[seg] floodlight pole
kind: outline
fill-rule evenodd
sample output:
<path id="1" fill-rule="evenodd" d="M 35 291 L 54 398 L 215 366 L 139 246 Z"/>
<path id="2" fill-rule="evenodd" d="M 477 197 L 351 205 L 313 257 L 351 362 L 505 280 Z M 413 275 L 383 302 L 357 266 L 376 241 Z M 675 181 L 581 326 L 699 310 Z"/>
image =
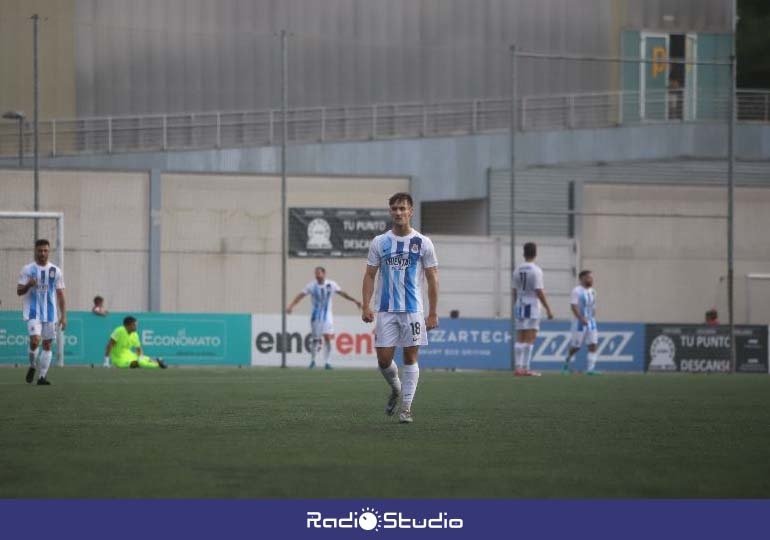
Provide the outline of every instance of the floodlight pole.
<path id="1" fill-rule="evenodd" d="M 734 299 L 734 174 L 735 159 L 734 138 L 736 116 L 735 96 L 736 78 L 736 50 L 735 46 L 736 16 L 736 7 L 737 1 L 733 0 L 732 38 L 731 45 L 728 115 L 728 146 L 727 150 L 728 158 L 727 185 L 728 196 L 727 221 L 727 288 L 728 318 L 730 342 L 730 370 L 734 373 L 737 367 L 737 350 L 735 338 Z"/>
<path id="2" fill-rule="evenodd" d="M 509 133 L 510 153 L 509 157 L 510 161 L 510 190 L 509 209 L 510 217 L 509 224 L 510 246 L 510 290 L 511 294 L 510 319 L 510 333 L 511 337 L 510 348 L 511 355 L 510 360 L 511 369 L 515 370 L 515 349 L 516 331 L 515 314 L 514 291 L 513 286 L 514 282 L 515 260 L 515 229 L 514 225 L 515 217 L 515 145 L 516 123 L 516 64 L 517 60 L 516 51 L 516 45 L 510 46 L 511 93 L 510 98 Z"/>
<path id="3" fill-rule="evenodd" d="M 286 208 L 287 186 L 286 167 L 287 133 L 288 71 L 287 36 L 287 32 L 284 28 L 280 33 L 281 41 L 282 73 L 281 106 L 282 127 L 281 140 L 281 367 L 286 368 L 287 328 L 286 312 L 287 304 L 287 221 Z"/>
<path id="4" fill-rule="evenodd" d="M 33 22 L 33 112 L 34 151 L 33 155 L 34 183 L 34 211 L 39 211 L 39 107 L 39 24 L 40 18 L 38 14 L 34 14 L 31 18 Z M 38 219 L 34 219 L 34 236 L 35 240 L 39 239 L 39 228 Z"/>

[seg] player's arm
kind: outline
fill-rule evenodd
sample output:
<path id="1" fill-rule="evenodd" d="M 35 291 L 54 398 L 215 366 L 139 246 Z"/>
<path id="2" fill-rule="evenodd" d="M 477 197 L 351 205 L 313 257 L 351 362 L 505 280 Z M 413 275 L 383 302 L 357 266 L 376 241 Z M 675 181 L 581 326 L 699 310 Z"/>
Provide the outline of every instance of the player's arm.
<path id="1" fill-rule="evenodd" d="M 341 290 L 337 292 L 340 296 L 354 303 L 360 310 L 362 306 L 362 303 L 358 301 L 354 298 L 349 295 L 345 292 Z"/>
<path id="2" fill-rule="evenodd" d="M 32 287 L 36 286 L 37 282 L 36 278 L 34 277 L 22 275 L 19 280 L 19 282 L 17 285 L 17 295 L 22 296 L 26 294 Z"/>
<path id="3" fill-rule="evenodd" d="M 439 284 L 438 273 L 438 266 L 425 268 L 425 274 L 428 287 L 428 292 L 429 312 L 425 322 L 427 331 L 438 327 L 438 318 L 437 311 Z"/>
<path id="4" fill-rule="evenodd" d="M 113 348 L 117 343 L 114 339 L 110 338 L 105 348 L 105 359 L 109 358 L 111 353 L 111 351 Z"/>
<path id="5" fill-rule="evenodd" d="M 66 300 L 65 301 L 64 289 L 60 288 L 56 290 L 57 301 L 59 313 L 59 322 L 61 330 L 65 330 L 67 325 Z"/>
<path id="6" fill-rule="evenodd" d="M 547 313 L 548 319 L 553 319 L 554 316 L 545 295 L 544 289 L 539 288 L 535 290 L 538 298 L 545 308 Z"/>
<path id="7" fill-rule="evenodd" d="M 570 304 L 571 309 L 573 314 L 574 314 L 575 318 L 583 324 L 587 324 L 587 320 L 583 317 L 578 308 L 578 305 L 573 303 L 574 304 Z"/>
<path id="8" fill-rule="evenodd" d="M 304 291 L 298 294 L 287 307 L 286 310 L 287 313 L 290 314 L 295 306 L 307 295 Z"/>
<path id="9" fill-rule="evenodd" d="M 379 268 L 380 267 L 367 264 L 363 280 L 362 291 L 362 320 L 367 323 L 374 321 L 374 315 L 371 306 L 371 302 L 374 291 L 375 281 L 376 275 Z"/>

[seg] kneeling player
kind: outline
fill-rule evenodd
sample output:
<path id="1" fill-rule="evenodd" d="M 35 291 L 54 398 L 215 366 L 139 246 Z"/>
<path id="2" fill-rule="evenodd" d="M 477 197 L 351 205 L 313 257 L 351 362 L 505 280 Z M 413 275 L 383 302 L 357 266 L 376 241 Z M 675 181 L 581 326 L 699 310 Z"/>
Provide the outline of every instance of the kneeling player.
<path id="1" fill-rule="evenodd" d="M 115 329 L 112 333 L 106 347 L 105 354 L 105 364 L 111 363 L 114 366 L 120 368 L 137 368 L 164 369 L 168 366 L 160 359 L 152 359 L 142 354 L 141 345 L 137 331 L 137 320 L 133 317 L 129 316 L 124 318 L 123 324 Z"/>
<path id="2" fill-rule="evenodd" d="M 598 333 L 595 315 L 596 296 L 593 287 L 593 277 L 590 270 L 582 270 L 579 275 L 580 284 L 574 288 L 571 294 L 571 309 L 574 316 L 572 324 L 572 336 L 569 352 L 562 370 L 565 373 L 569 372 L 569 363 L 573 356 L 579 351 L 583 344 L 587 344 L 588 350 L 588 364 L 587 375 L 594 375 L 599 373 L 595 369 L 597 359 Z"/>

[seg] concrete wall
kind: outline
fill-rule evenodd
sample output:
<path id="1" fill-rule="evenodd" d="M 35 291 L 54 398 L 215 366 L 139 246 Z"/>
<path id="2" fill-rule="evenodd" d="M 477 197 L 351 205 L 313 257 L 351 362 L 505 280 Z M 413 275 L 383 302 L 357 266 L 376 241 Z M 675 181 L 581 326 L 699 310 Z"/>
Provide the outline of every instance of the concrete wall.
<path id="1" fill-rule="evenodd" d="M 73 309 L 91 309 L 93 295 L 100 294 L 106 297 L 110 310 L 147 310 L 148 220 L 148 174 L 138 172 L 42 171 L 40 177 L 40 210 L 45 211 L 63 211 L 65 215 L 65 252 L 64 271 L 68 304 Z M 0 298 L 3 309 L 19 309 L 21 304 L 15 293 L 15 284 L 21 267 L 33 260 L 34 233 L 32 220 L 0 220 Z M 33 178 L 29 171 L 0 170 L 0 209 L 7 211 L 27 211 L 33 209 Z M 40 235 L 56 243 L 55 226 L 51 220 L 40 222 Z"/>
<path id="2" fill-rule="evenodd" d="M 507 92 L 508 47 L 513 43 L 526 50 L 617 55 L 621 29 L 697 32 L 730 32 L 730 0 L 668 0 L 664 3 L 633 0 L 583 0 L 579 3 L 562 0 L 340 0 L 321 2 L 310 0 L 221 0 L 217 2 L 160 0 L 129 3 L 119 0 L 76 0 L 75 18 L 79 115 L 243 109 L 276 107 L 280 98 L 280 57 L 277 30 L 286 29 L 292 34 L 289 40 L 290 102 L 298 106 L 343 105 L 379 102 L 438 100 L 504 96 Z M 529 61 L 520 66 L 520 91 L 524 94 L 607 90 L 617 85 L 616 65 Z M 669 23 L 662 17 L 674 16 Z"/>
<path id="3" fill-rule="evenodd" d="M 701 322 L 708 307 L 717 306 L 723 322 L 727 320 L 726 273 L 726 221 L 719 219 L 625 218 L 585 216 L 582 221 L 581 268 L 591 268 L 595 273 L 600 320 L 635 320 L 653 322 Z M 770 273 L 770 245 L 765 236 L 770 228 L 770 188 L 738 188 L 736 193 L 735 244 L 735 282 L 736 322 L 770 323 L 770 288 L 754 284 L 750 300 L 747 296 L 745 274 L 750 273 Z M 624 185 L 588 184 L 584 186 L 583 200 L 585 212 L 667 213 L 724 215 L 726 208 L 725 188 L 696 186 Z M 748 301 L 751 305 L 752 320 L 747 322 Z"/>
<path id="4" fill-rule="evenodd" d="M 167 173 L 161 176 L 161 209 L 154 219 L 160 224 L 160 307 L 162 311 L 208 312 L 278 312 L 280 308 L 280 179 L 274 176 Z M 146 172 L 47 170 L 41 172 L 40 209 L 65 212 L 65 275 L 69 308 L 89 310 L 93 296 L 101 293 L 112 311 L 148 310 L 150 273 L 150 174 Z M 371 207 L 386 208 L 388 197 L 396 191 L 409 191 L 408 177 L 357 178 L 353 177 L 292 177 L 288 183 L 287 206 Z M 6 285 L 0 293 L 1 309 L 17 309 L 20 305 L 14 286 L 20 268 L 33 259 L 33 221 L 0 220 L 0 278 Z M 288 267 L 288 295 L 294 296 L 311 278 L 314 266 L 327 266 L 328 274 L 353 295 L 359 298 L 364 261 L 360 259 L 290 259 Z M 0 210 L 30 211 L 33 207 L 32 174 L 28 171 L 0 170 Z M 41 222 L 41 234 L 56 242 L 54 224 Z M 354 314 L 353 305 L 341 300 L 338 307 L 340 314 Z"/>
<path id="5" fill-rule="evenodd" d="M 289 147 L 287 160 L 289 171 L 294 174 L 377 176 L 386 175 L 411 177 L 413 194 L 419 202 L 487 198 L 487 169 L 504 169 L 509 167 L 509 137 L 506 133 L 471 136 L 297 145 Z M 696 158 L 716 159 L 726 155 L 727 130 L 722 125 L 687 123 L 587 130 L 565 130 L 549 132 L 526 132 L 517 134 L 517 166 L 523 167 L 585 163 Z M 183 152 L 130 153 L 109 155 L 66 156 L 41 160 L 45 166 L 64 168 L 151 169 L 199 172 L 247 173 L 274 174 L 279 168 L 280 149 L 274 147 Z M 736 132 L 736 156 L 743 160 L 765 160 L 770 158 L 770 125 L 740 124 Z M 0 160 L 0 166 L 15 166 L 15 159 Z"/>
<path id="6" fill-rule="evenodd" d="M 162 310 L 190 312 L 221 311 L 280 313 L 281 260 L 280 255 L 280 178 L 275 176 L 192 174 L 162 174 L 161 256 L 162 260 Z M 293 177 L 287 183 L 287 207 L 304 206 L 374 208 L 386 208 L 389 196 L 396 192 L 409 190 L 409 178 Z M 312 278 L 314 266 L 326 266 L 328 277 L 338 282 L 344 290 L 356 298 L 360 298 L 364 259 L 290 259 L 287 277 L 289 301 Z M 355 306 L 339 297 L 336 301 L 336 312 L 342 315 L 355 313 Z M 308 311 L 309 302 L 306 298 L 297 312 Z"/>
<path id="7" fill-rule="evenodd" d="M 75 79 L 76 75 L 73 19 L 75 0 L 0 0 L 0 114 L 8 110 L 22 110 L 32 122 L 33 112 L 33 26 L 30 16 L 37 12 L 41 15 L 40 28 L 39 70 L 40 74 L 40 120 L 55 117 L 72 117 L 76 115 Z M 8 142 L 15 148 L 15 139 Z"/>

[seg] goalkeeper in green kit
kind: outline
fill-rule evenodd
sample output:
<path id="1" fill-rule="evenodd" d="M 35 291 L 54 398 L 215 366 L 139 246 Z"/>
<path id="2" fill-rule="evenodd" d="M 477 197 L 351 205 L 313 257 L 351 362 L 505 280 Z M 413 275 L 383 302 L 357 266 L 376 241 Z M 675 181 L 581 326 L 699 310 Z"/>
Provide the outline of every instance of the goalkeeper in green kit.
<path id="1" fill-rule="evenodd" d="M 115 329 L 112 333 L 106 346 L 104 363 L 105 367 L 111 365 L 118 368 L 135 368 L 166 369 L 167 365 L 160 358 L 152 359 L 142 354 L 141 345 L 137 331 L 137 321 L 135 317 L 128 316 L 123 319 L 123 324 Z"/>

